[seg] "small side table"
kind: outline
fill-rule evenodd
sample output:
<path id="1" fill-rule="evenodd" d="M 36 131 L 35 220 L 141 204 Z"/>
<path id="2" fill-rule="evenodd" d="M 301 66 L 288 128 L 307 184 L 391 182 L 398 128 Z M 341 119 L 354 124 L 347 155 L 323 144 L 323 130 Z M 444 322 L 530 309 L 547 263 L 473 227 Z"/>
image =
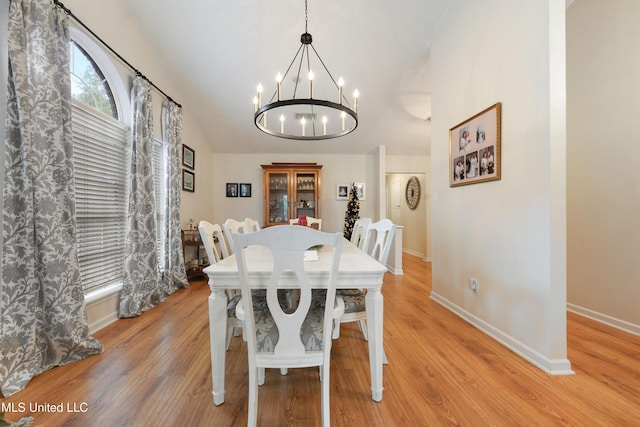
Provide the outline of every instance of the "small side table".
<path id="1" fill-rule="evenodd" d="M 207 275 L 202 272 L 202 269 L 209 265 L 202 262 L 201 252 L 200 251 L 203 244 L 198 230 L 181 230 L 181 234 L 183 257 L 185 264 L 186 273 L 189 280 L 196 279 L 206 279 Z M 185 248 L 189 246 L 196 248 L 196 262 L 195 266 L 191 263 L 187 261 Z"/>

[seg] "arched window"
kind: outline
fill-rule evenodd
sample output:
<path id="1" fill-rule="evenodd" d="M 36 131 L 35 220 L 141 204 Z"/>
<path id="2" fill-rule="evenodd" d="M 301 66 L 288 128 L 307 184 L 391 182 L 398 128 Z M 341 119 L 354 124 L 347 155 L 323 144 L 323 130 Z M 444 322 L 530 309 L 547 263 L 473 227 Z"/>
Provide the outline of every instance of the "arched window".
<path id="1" fill-rule="evenodd" d="M 70 45 L 70 70 L 72 97 L 72 118 L 76 197 L 76 216 L 78 243 L 78 256 L 85 295 L 90 294 L 89 302 L 106 291 L 119 289 L 122 283 L 126 229 L 126 199 L 129 129 L 131 107 L 128 93 L 123 82 L 123 78 L 102 48 L 83 32 L 72 28 Z M 157 246 L 160 266 L 164 266 L 165 216 L 166 196 L 166 145 L 161 141 L 153 140 L 153 173 L 158 225 Z M 131 70 L 122 71 L 126 79 L 131 77 Z"/>
<path id="2" fill-rule="evenodd" d="M 102 49 L 90 38 L 80 31 L 71 28 L 70 55 L 70 72 L 72 91 L 72 120 L 74 155 L 78 257 L 85 294 L 114 287 L 114 291 L 121 285 L 124 259 L 126 170 L 127 160 L 126 156 L 128 136 L 127 116 L 121 113 L 130 110 L 122 78 Z"/>
<path id="3" fill-rule="evenodd" d="M 73 39 L 70 43 L 70 65 L 71 87 L 71 94 L 73 98 L 104 113 L 118 120 L 118 113 L 115 100 L 113 94 L 109 85 L 101 70 L 94 61 L 80 45 Z"/>

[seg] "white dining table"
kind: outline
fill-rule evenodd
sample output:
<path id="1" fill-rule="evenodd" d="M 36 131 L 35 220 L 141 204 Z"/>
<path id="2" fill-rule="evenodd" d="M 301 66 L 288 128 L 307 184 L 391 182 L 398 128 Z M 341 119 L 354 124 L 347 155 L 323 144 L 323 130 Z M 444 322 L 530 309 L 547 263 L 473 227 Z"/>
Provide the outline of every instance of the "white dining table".
<path id="1" fill-rule="evenodd" d="M 366 308 L 372 399 L 378 402 L 382 400 L 383 382 L 383 298 L 381 290 L 386 267 L 345 239 L 340 261 L 337 282 L 337 289 L 367 289 L 366 298 Z M 226 289 L 239 289 L 239 275 L 235 255 L 232 255 L 203 269 L 208 276 L 211 293 L 208 299 L 212 374 L 213 398 L 215 406 L 224 403 L 225 393 L 225 361 L 226 357 L 225 342 L 227 326 L 227 299 Z M 247 270 L 252 289 L 266 288 L 266 282 L 272 270 L 272 261 L 267 249 L 260 246 L 251 246 L 246 248 Z M 318 250 L 318 260 L 305 261 L 312 287 L 320 289 L 326 286 L 330 265 L 331 247 L 323 247 Z"/>

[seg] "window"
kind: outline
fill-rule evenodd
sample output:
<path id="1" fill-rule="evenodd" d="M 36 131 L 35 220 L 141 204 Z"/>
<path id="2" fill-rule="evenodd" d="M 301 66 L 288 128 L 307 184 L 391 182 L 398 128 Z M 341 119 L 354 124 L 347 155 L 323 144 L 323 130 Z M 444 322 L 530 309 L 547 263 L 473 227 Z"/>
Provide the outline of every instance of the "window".
<path id="1" fill-rule="evenodd" d="M 126 155 L 127 130 L 123 124 L 74 101 L 72 109 L 72 120 L 74 147 L 75 184 L 76 192 L 76 214 L 79 263 L 85 294 L 103 287 L 121 282 L 124 258 L 126 169 L 127 162 Z"/>
<path id="2" fill-rule="evenodd" d="M 154 139 L 152 143 L 153 159 L 153 170 L 154 188 L 156 199 L 156 209 L 157 231 L 156 240 L 157 246 L 158 264 L 161 271 L 164 271 L 165 263 L 165 244 L 167 232 L 166 202 L 167 198 L 168 179 L 167 168 L 167 144 L 161 141 Z"/>
<path id="3" fill-rule="evenodd" d="M 76 215 L 79 263 L 85 294 L 122 283 L 126 232 L 126 199 L 129 129 L 127 125 L 129 106 L 127 100 L 119 103 L 117 99 L 128 100 L 128 96 L 120 77 L 104 52 L 84 34 L 76 30 L 72 32 L 73 41 L 69 43 L 70 55 L 70 71 L 72 91 L 72 118 L 76 197 Z M 160 267 L 164 268 L 165 214 L 167 180 L 166 163 L 167 151 L 164 142 L 154 140 L 152 144 L 154 189 L 156 195 L 158 259 Z"/>
<path id="4" fill-rule="evenodd" d="M 108 83 L 101 70 L 83 48 L 74 41 L 70 41 L 70 71 L 72 91 L 72 97 L 77 100 L 98 110 L 114 118 L 118 118 L 114 97 Z"/>

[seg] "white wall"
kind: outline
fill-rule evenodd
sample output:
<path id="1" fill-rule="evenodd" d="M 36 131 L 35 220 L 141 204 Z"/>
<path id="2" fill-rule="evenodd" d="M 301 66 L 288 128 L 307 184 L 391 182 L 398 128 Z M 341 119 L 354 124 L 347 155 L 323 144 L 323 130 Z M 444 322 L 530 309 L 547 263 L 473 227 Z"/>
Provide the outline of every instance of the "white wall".
<path id="1" fill-rule="evenodd" d="M 568 302 L 571 310 L 640 335 L 640 311 L 637 306 L 640 299 L 640 229 L 636 215 L 640 210 L 640 181 L 638 177 L 638 159 L 640 155 L 640 131 L 636 125 L 640 95 L 640 31 L 637 24 L 640 17 L 640 3 L 636 0 L 610 0 L 606 1 L 578 0 L 567 10 L 567 109 L 568 219 Z"/>
<path id="2" fill-rule="evenodd" d="M 372 155 L 331 155 L 309 154 L 227 154 L 215 153 L 210 164 L 213 176 L 209 183 L 203 184 L 208 186 L 214 201 L 213 209 L 201 218 L 214 223 L 222 223 L 228 218 L 243 219 L 247 217 L 253 217 L 263 224 L 263 170 L 260 165 L 275 162 L 314 162 L 323 166 L 320 175 L 321 188 L 319 214 L 323 221 L 323 231 L 332 232 L 342 231 L 347 202 L 343 200 L 336 200 L 336 185 L 354 182 L 364 182 L 366 186 L 365 200 L 360 200 L 360 216 L 373 216 L 374 206 L 378 196 L 378 189 L 375 183 L 375 172 L 370 166 Z M 252 198 L 226 198 L 225 185 L 229 183 L 252 183 Z"/>
<path id="3" fill-rule="evenodd" d="M 570 373 L 570 364 L 566 357 L 566 264 L 564 96 L 565 77 L 564 50 L 565 37 L 564 30 L 565 5 L 563 0 L 516 2 L 509 0 L 454 0 L 434 40 L 431 53 L 432 73 L 432 149 L 431 153 L 433 208 L 433 299 L 443 304 L 547 372 Z M 502 102 L 502 180 L 453 188 L 449 187 L 448 129 L 499 101 Z M 479 289 L 476 294 L 467 286 L 470 277 L 479 279 Z"/>

